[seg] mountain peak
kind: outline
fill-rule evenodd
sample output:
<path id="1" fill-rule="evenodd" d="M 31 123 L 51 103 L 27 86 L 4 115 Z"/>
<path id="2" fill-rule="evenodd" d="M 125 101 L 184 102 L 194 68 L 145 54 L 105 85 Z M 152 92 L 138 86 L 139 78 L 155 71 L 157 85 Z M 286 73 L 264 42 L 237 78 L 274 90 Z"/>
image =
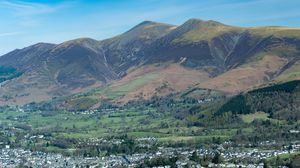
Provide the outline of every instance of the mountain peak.
<path id="1" fill-rule="evenodd" d="M 197 42 L 203 40 L 209 40 L 223 32 L 224 32 L 234 28 L 231 26 L 226 25 L 216 21 L 210 20 L 193 19 L 189 19 L 184 23 L 176 28 L 175 30 L 170 33 L 168 38 L 172 41 L 176 42 L 189 41 Z"/>
<path id="2" fill-rule="evenodd" d="M 91 38 L 87 38 L 85 37 L 83 38 L 78 38 L 64 42 L 65 43 L 78 43 L 78 44 L 90 42 L 93 41 L 91 42 L 98 41 Z"/>
<path id="3" fill-rule="evenodd" d="M 158 22 L 156 22 L 147 20 L 145 21 L 144 21 L 137 25 L 137 26 L 141 26 L 148 25 L 158 24 Z"/>
<path id="4" fill-rule="evenodd" d="M 151 21 L 145 20 L 147 21 L 144 21 L 133 27 L 131 30 L 134 30 L 142 28 L 143 29 L 151 28 L 160 27 L 164 27 L 168 28 L 171 27 L 175 27 L 174 25 L 163 23 Z"/>
<path id="5" fill-rule="evenodd" d="M 200 23 L 205 21 L 200 19 L 194 18 L 190 18 L 192 19 L 188 19 L 185 23 Z"/>
<path id="6" fill-rule="evenodd" d="M 198 19 L 192 18 L 194 19 L 190 19 L 185 22 L 182 26 L 186 26 L 190 27 L 194 29 L 197 29 L 202 27 L 211 26 L 223 26 L 225 25 L 221 23 L 213 20 L 204 20 Z"/>
<path id="7" fill-rule="evenodd" d="M 53 52 L 58 51 L 69 48 L 70 47 L 76 46 L 80 46 L 83 47 L 88 48 L 96 52 L 100 49 L 100 45 L 99 47 L 100 42 L 94 39 L 90 38 L 79 38 L 71 40 L 70 40 L 62 43 L 56 46 L 53 50 Z"/>
<path id="8" fill-rule="evenodd" d="M 120 45 L 124 45 L 140 40 L 147 43 L 156 39 L 163 36 L 171 31 L 175 26 L 173 25 L 162 23 L 150 21 L 143 21 L 126 32 L 113 38 L 104 40 L 102 42 L 104 41 L 104 43 L 109 44 Z"/>
<path id="9" fill-rule="evenodd" d="M 76 45 L 84 45 L 97 43 L 100 42 L 96 40 L 91 38 L 78 38 L 76 39 L 70 40 L 62 43 L 57 46 L 61 46 L 59 47 L 63 46 Z"/>

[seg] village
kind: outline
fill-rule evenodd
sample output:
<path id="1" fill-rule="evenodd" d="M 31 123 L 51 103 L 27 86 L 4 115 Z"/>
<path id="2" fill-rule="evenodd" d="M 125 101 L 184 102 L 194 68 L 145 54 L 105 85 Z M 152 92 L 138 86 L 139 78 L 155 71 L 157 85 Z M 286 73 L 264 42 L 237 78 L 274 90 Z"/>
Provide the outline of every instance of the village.
<path id="1" fill-rule="evenodd" d="M 39 167 L 53 167 L 57 168 L 64 167 L 115 167 L 119 166 L 130 167 L 136 167 L 141 161 L 162 157 L 169 157 L 180 156 L 176 163 L 177 167 L 185 167 L 188 165 L 194 165 L 194 167 L 201 167 L 203 166 L 190 159 L 195 152 L 200 157 L 211 156 L 218 152 L 222 158 L 222 163 L 209 163 L 208 167 L 234 167 L 263 168 L 264 163 L 260 162 L 262 159 L 274 157 L 284 154 L 292 154 L 300 151 L 300 142 L 293 142 L 292 145 L 283 147 L 281 150 L 263 150 L 254 148 L 245 150 L 235 148 L 223 149 L 224 144 L 218 145 L 216 149 L 207 149 L 203 148 L 194 150 L 187 148 L 183 148 L 159 147 L 157 151 L 153 153 L 138 153 L 130 155 L 125 155 L 123 154 L 98 157 L 67 156 L 61 155 L 63 154 L 48 153 L 36 151 L 32 151 L 20 148 L 10 148 L 9 144 L 0 150 L 0 167 L 9 168 L 20 166 L 24 166 L 36 168 Z M 231 159 L 245 160 L 252 161 L 252 163 L 244 164 L 246 163 L 233 163 Z M 152 138 L 145 138 L 138 140 L 142 142 L 149 141 L 147 142 L 156 141 L 156 139 L 151 137 Z M 169 165 L 164 165 L 165 167 L 169 167 Z M 266 143 L 273 143 L 271 142 L 263 142 Z"/>

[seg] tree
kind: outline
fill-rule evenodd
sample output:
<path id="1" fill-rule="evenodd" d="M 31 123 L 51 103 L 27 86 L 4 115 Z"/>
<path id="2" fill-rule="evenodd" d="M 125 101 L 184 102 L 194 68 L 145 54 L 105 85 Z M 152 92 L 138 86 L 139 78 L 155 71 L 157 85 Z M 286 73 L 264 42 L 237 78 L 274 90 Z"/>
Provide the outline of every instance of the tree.
<path id="1" fill-rule="evenodd" d="M 195 150 L 192 154 L 192 155 L 189 159 L 196 162 L 199 162 L 199 157 L 196 151 Z"/>
<path id="2" fill-rule="evenodd" d="M 263 162 L 263 168 L 268 168 L 269 167 L 268 164 L 267 160 L 264 159 Z"/>
<path id="3" fill-rule="evenodd" d="M 212 158 L 212 163 L 217 164 L 222 163 L 223 159 L 220 153 L 221 152 L 216 152 L 214 155 L 213 160 Z"/>

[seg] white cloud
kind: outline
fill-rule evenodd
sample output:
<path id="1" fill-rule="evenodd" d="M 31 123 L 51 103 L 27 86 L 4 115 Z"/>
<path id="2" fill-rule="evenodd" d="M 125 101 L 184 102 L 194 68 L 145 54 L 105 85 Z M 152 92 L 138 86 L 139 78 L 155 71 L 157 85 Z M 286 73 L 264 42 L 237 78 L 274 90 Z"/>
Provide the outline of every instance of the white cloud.
<path id="1" fill-rule="evenodd" d="M 22 34 L 19 32 L 8 32 L 4 33 L 0 33 L 0 37 L 12 36 Z"/>
<path id="2" fill-rule="evenodd" d="M 27 2 L 17 0 L 13 0 L 7 1 L 9 0 L 2 0 L 4 1 L 0 1 L 0 8 L 5 8 L 11 10 L 18 16 L 27 16 L 43 14 L 52 13 L 64 8 L 68 7 L 70 3 L 62 3 L 54 5 L 51 5 L 39 3 L 35 3 Z"/>
<path id="3" fill-rule="evenodd" d="M 48 15 L 53 13 L 58 12 L 66 8 L 68 8 L 74 5 L 78 1 L 64 1 L 60 3 L 50 4 L 44 3 L 40 3 L 28 2 L 21 0 L 0 0 L 0 10 L 5 10 L 10 12 L 10 13 L 19 24 L 19 26 L 26 27 L 35 27 L 40 25 L 41 18 L 37 17 L 43 15 Z"/>

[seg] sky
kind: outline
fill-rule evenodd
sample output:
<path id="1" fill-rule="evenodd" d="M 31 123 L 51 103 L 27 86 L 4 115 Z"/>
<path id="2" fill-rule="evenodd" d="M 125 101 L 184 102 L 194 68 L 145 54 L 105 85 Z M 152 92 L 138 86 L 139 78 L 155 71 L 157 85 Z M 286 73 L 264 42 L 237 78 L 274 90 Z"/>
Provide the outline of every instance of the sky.
<path id="1" fill-rule="evenodd" d="M 272 25 L 296 27 L 300 27 L 300 0 L 71 0 L 67 1 L 57 0 L 0 0 L 0 56 L 17 48 L 22 48 L 39 42 L 60 43 L 64 41 L 82 37 L 89 37 L 99 40 L 112 37 L 124 32 L 143 21 L 148 20 L 172 24 L 179 25 L 191 18 L 198 18 L 204 20 L 215 20 L 230 25 L 250 27 Z"/>

